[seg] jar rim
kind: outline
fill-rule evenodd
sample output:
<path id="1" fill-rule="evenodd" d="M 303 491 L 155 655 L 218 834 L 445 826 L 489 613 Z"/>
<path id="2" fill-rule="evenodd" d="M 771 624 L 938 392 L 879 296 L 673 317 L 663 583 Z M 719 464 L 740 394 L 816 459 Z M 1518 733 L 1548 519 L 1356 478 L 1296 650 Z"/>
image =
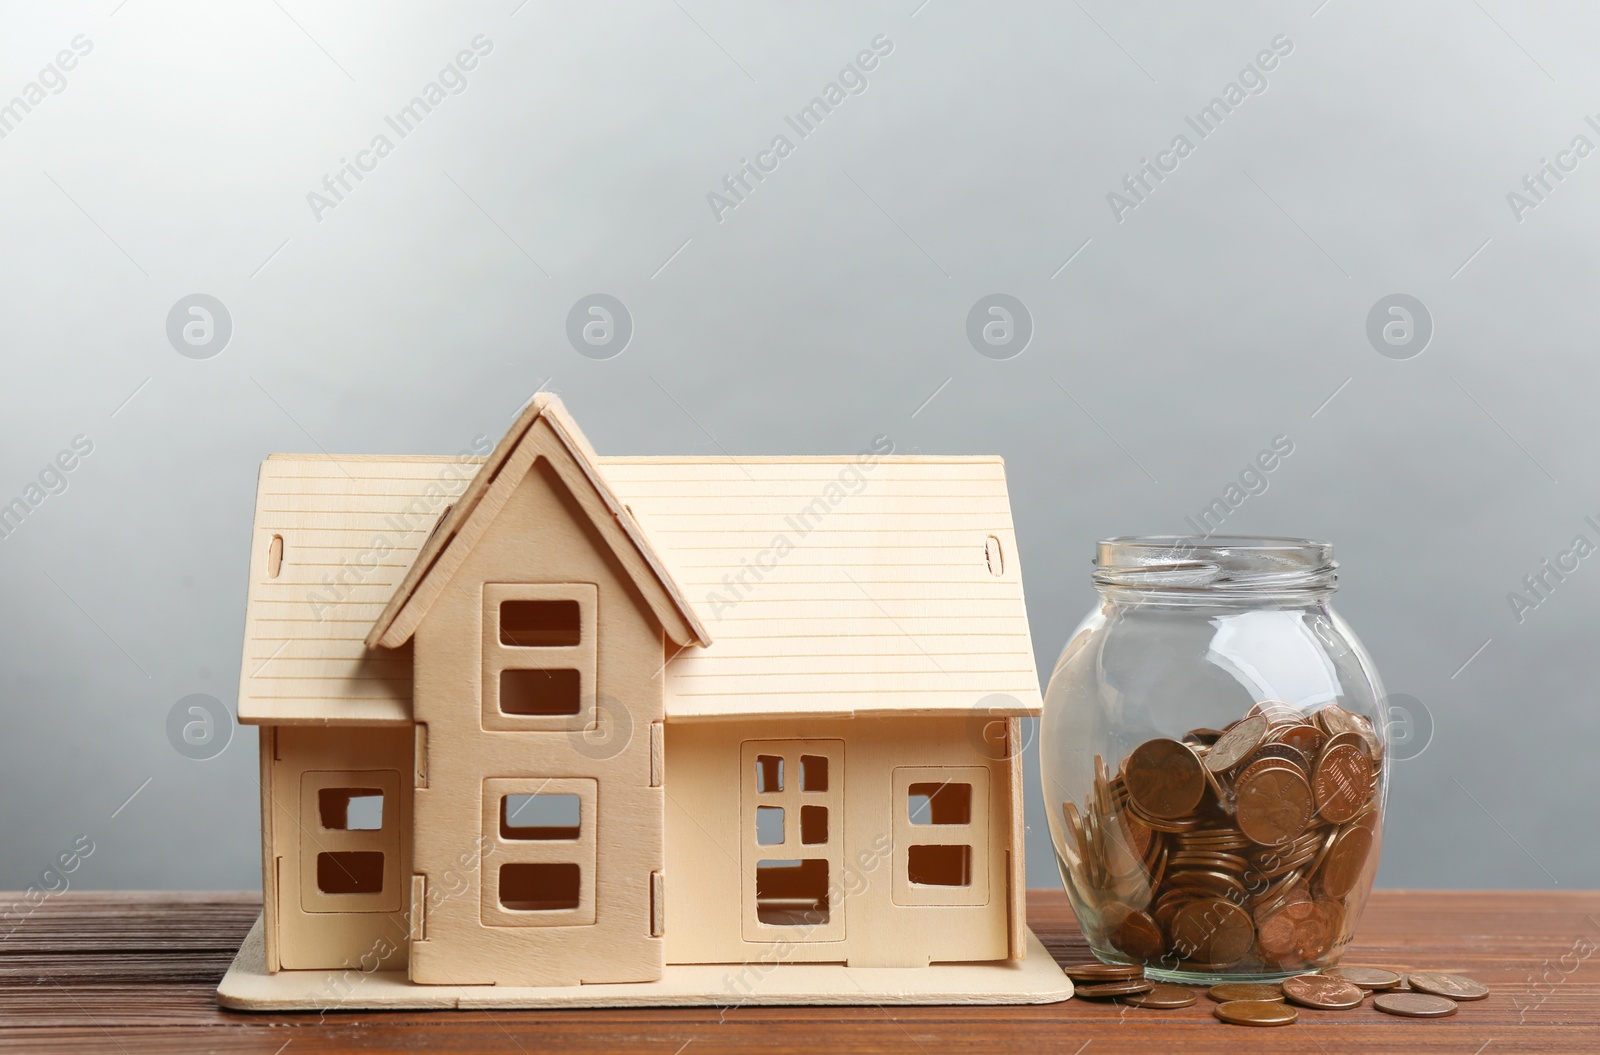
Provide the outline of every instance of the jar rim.
<path id="1" fill-rule="evenodd" d="M 1126 535 L 1102 539 L 1097 548 L 1093 581 L 1098 588 L 1168 591 L 1184 594 L 1213 593 L 1264 595 L 1301 595 L 1336 590 L 1338 565 L 1329 542 L 1287 536 L 1207 535 Z"/>

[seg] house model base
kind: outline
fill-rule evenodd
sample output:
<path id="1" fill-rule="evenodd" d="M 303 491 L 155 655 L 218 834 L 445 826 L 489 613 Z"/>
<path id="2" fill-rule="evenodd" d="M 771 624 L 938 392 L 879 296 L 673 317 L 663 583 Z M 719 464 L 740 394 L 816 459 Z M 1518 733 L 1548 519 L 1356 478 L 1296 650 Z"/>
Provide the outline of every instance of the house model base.
<path id="1" fill-rule="evenodd" d="M 313 1011 L 577 1008 L 618 1007 L 810 1005 L 959 1005 L 1056 1003 L 1072 997 L 1073 987 L 1033 932 L 1027 931 L 1028 955 L 1024 960 L 973 964 L 941 964 L 918 968 L 858 968 L 825 964 L 765 963 L 668 966 L 659 981 L 548 987 L 422 985 L 408 981 L 405 970 L 358 971 L 297 970 L 269 973 L 265 970 L 263 927 L 258 919 L 218 988 L 220 1006 L 239 1011 Z"/>

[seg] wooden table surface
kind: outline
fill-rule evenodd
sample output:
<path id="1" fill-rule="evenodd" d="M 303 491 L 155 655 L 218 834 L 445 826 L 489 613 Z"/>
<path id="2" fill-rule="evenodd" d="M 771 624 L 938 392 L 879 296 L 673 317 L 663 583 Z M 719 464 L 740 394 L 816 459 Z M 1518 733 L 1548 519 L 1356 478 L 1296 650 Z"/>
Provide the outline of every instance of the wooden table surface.
<path id="1" fill-rule="evenodd" d="M 32 910 L 14 908 L 0 931 L 0 1048 L 37 1052 L 259 1052 L 268 1055 L 383 1050 L 510 1053 L 587 1052 L 711 1053 L 805 1052 L 809 1055 L 856 1052 L 1058 1052 L 1076 1055 L 1281 1052 L 1334 1054 L 1403 1052 L 1497 1055 L 1510 1052 L 1600 1052 L 1600 956 L 1600 892 L 1455 892 L 1385 891 L 1375 893 L 1346 962 L 1461 971 L 1491 986 L 1494 994 L 1443 1020 L 1409 1020 L 1384 1015 L 1367 1006 L 1351 1012 L 1302 1011 L 1299 1024 L 1274 1029 L 1226 1026 L 1212 1018 L 1208 999 L 1180 1011 L 1145 1011 L 1079 999 L 1047 1006 L 963 1008 L 766 1008 L 488 1012 L 249 1014 L 220 1010 L 213 990 L 259 910 L 259 898 L 244 894 L 63 894 Z M 1032 890 L 1028 901 L 1031 925 L 1063 964 L 1087 959 L 1086 948 L 1062 893 Z M 0 894 L 0 904 L 17 905 L 19 898 Z"/>

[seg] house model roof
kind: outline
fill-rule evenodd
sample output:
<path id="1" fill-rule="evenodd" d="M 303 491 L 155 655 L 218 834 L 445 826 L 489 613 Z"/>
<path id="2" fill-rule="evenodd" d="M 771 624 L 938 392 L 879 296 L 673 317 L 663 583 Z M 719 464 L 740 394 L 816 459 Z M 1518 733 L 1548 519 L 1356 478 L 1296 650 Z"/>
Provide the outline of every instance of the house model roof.
<path id="1" fill-rule="evenodd" d="M 858 715 L 937 712 L 1037 715 L 1041 705 L 1003 464 L 998 457 L 862 455 L 794 458 L 596 457 L 572 425 L 571 446 L 619 506 L 612 546 L 634 546 L 648 573 L 634 576 L 671 638 L 663 671 L 668 720 L 773 715 Z M 494 488 L 516 484 L 502 472 L 531 413 L 570 423 L 553 398 L 528 408 L 491 458 L 276 456 L 263 463 L 259 477 L 238 710 L 243 723 L 404 723 L 411 719 L 411 610 L 456 545 L 469 544 L 474 517 L 491 516 Z"/>

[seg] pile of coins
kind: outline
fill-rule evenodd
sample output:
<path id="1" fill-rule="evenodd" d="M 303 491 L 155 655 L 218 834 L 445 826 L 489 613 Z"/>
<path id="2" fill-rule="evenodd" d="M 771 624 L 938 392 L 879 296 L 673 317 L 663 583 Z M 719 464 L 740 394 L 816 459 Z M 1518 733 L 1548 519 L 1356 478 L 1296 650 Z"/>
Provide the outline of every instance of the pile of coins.
<path id="1" fill-rule="evenodd" d="M 1214 1003 L 1213 1016 L 1226 1023 L 1253 1026 L 1291 1025 L 1300 1017 L 1296 1006 L 1328 1011 L 1345 1011 L 1361 1007 L 1368 991 L 1374 992 L 1373 1008 L 1393 1015 L 1417 1018 L 1441 1018 L 1456 1014 L 1458 1002 L 1487 998 L 1490 989 L 1465 976 L 1429 971 L 1403 975 L 1383 968 L 1351 966 L 1330 968 L 1325 973 L 1298 975 L 1277 983 L 1226 983 L 1213 986 L 1205 993 Z M 1090 963 L 1065 967 L 1066 974 L 1074 981 L 1077 997 L 1109 1000 L 1144 1009 L 1180 1009 L 1196 1004 L 1199 994 L 1183 986 L 1156 983 L 1144 977 L 1142 966 Z"/>
<path id="2" fill-rule="evenodd" d="M 1210 974 L 1270 974 L 1329 966 L 1348 941 L 1349 897 L 1359 885 L 1378 842 L 1382 771 L 1381 744 L 1367 719 L 1334 704 L 1308 715 L 1286 703 L 1264 702 L 1222 730 L 1194 729 L 1180 739 L 1152 738 L 1131 751 L 1114 776 L 1097 755 L 1093 788 L 1082 811 L 1071 801 L 1062 804 L 1069 849 L 1076 848 L 1076 861 L 1063 861 L 1063 875 L 1086 910 L 1085 927 L 1096 950 L 1111 949 L 1132 962 L 1168 970 Z"/>

